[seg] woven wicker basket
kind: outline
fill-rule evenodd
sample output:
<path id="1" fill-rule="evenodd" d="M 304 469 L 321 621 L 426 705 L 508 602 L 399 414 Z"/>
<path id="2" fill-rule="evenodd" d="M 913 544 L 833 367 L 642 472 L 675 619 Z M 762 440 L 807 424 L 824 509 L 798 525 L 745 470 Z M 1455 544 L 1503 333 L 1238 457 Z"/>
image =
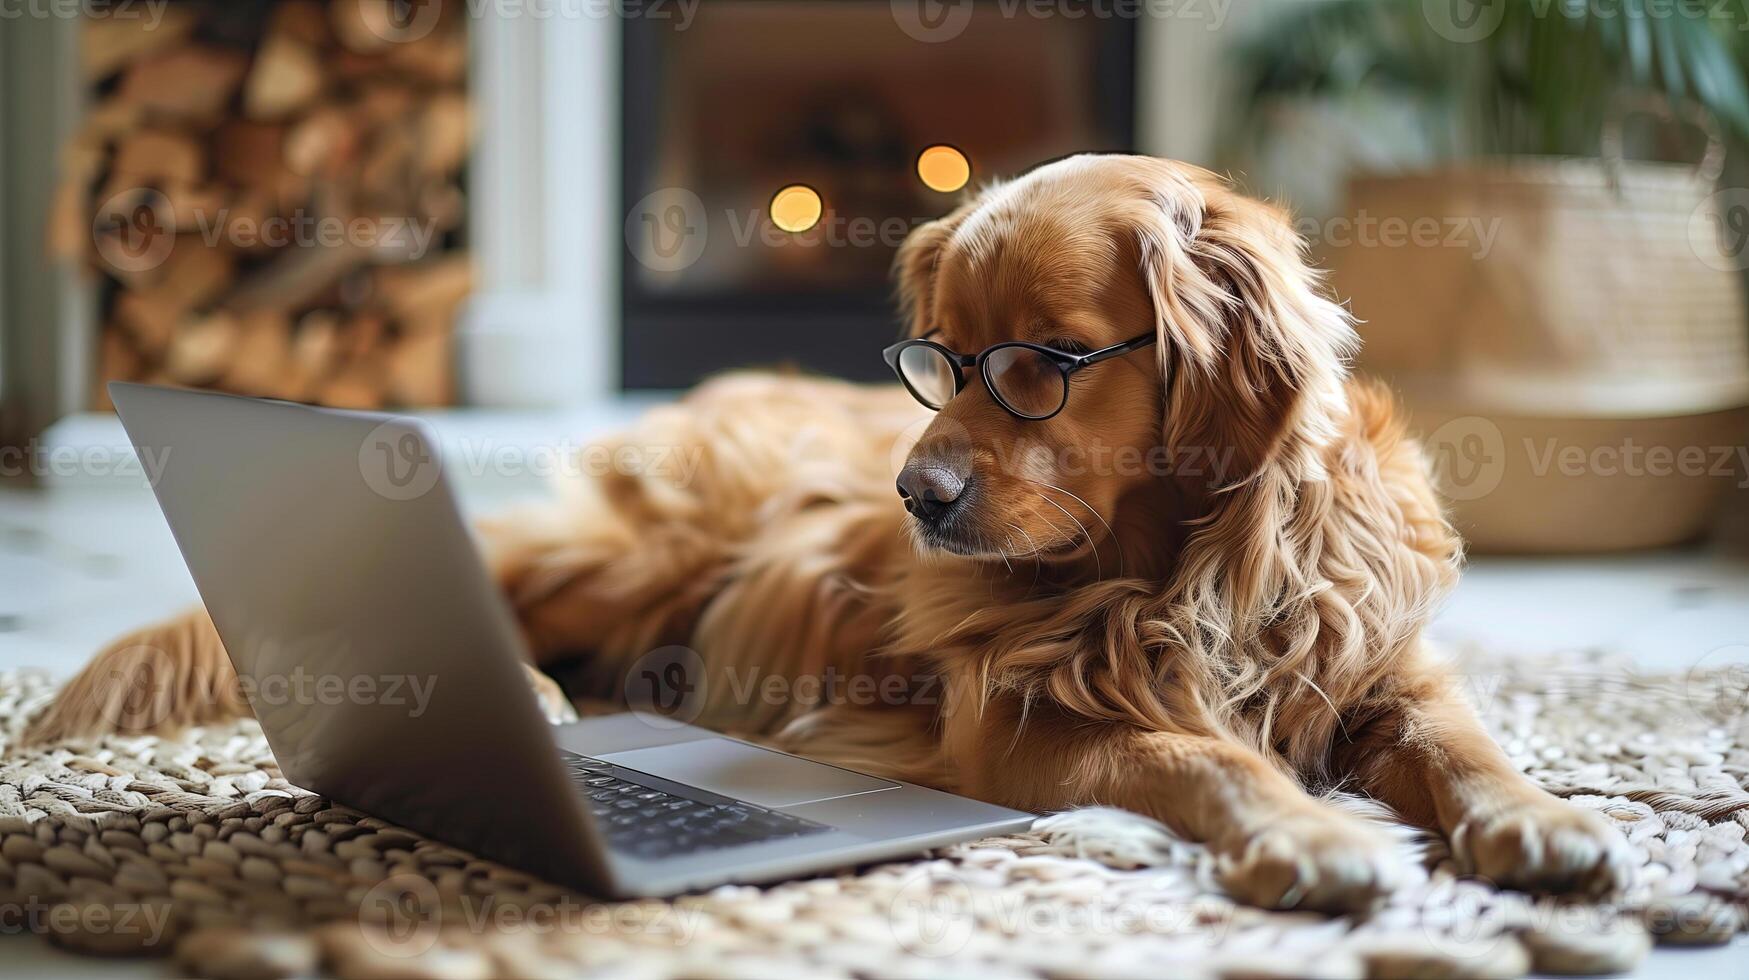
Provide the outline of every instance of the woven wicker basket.
<path id="1" fill-rule="evenodd" d="M 1727 255 L 1719 229 L 1749 228 L 1749 190 L 1713 192 L 1723 154 L 1714 138 L 1699 167 L 1637 161 L 1522 158 L 1406 175 L 1357 177 L 1348 185 L 1350 234 L 1329 244 L 1334 287 L 1363 321 L 1362 369 L 1387 377 L 1401 393 L 1440 466 L 1458 523 L 1474 549 L 1504 551 L 1590 551 L 1669 544 L 1704 531 L 1720 491 L 1749 474 L 1720 470 L 1721 450 L 1742 445 L 1749 416 L 1749 339 L 1740 269 L 1749 262 L 1749 247 Z M 1696 472 L 1695 448 L 1712 454 L 1705 472 Z"/>

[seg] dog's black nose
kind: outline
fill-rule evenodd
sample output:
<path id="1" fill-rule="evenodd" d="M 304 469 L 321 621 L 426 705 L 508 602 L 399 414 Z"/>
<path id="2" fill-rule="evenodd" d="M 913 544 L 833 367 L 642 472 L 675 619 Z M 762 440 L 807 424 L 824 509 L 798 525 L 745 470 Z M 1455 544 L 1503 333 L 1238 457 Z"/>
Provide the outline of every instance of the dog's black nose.
<path id="1" fill-rule="evenodd" d="M 909 512 L 920 519 L 932 522 L 940 520 L 964 491 L 966 479 L 940 464 L 907 465 L 902 470 L 897 482 L 897 490 Z"/>

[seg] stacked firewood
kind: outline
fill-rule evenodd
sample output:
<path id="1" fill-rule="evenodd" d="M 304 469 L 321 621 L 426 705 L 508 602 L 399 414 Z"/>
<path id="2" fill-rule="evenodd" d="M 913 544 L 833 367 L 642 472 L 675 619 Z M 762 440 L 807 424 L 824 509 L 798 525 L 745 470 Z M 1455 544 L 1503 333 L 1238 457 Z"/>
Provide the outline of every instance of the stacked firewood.
<path id="1" fill-rule="evenodd" d="M 83 68 L 92 93 L 89 114 L 65 151 L 64 180 L 49 231 L 51 249 L 98 272 L 102 285 L 95 404 L 106 407 L 103 380 L 144 380 L 349 407 L 432 406 L 451 402 L 453 326 L 473 274 L 462 245 L 463 175 L 470 143 L 465 23 L 458 14 L 423 20 L 441 5 L 411 5 L 391 0 L 214 1 L 168 4 L 155 23 L 143 16 L 91 18 L 82 26 Z"/>

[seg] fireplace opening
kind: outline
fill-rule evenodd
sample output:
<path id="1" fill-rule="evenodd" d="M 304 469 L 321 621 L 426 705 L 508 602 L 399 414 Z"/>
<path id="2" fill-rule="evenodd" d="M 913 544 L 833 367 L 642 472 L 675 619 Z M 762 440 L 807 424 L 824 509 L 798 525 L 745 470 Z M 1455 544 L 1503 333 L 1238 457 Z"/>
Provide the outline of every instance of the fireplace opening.
<path id="1" fill-rule="evenodd" d="M 894 251 L 912 227 L 951 211 L 969 187 L 1075 152 L 1131 150 L 1134 142 L 1135 19 L 1118 17 L 1026 15 L 1027 8 L 995 3 L 918 4 L 916 19 L 888 0 L 717 0 L 698 6 L 692 19 L 627 19 L 623 33 L 622 184 L 628 249 L 622 275 L 622 380 L 626 389 L 681 388 L 724 368 L 786 364 L 858 380 L 883 379 L 887 370 L 876 352 L 898 332 L 889 274 Z"/>

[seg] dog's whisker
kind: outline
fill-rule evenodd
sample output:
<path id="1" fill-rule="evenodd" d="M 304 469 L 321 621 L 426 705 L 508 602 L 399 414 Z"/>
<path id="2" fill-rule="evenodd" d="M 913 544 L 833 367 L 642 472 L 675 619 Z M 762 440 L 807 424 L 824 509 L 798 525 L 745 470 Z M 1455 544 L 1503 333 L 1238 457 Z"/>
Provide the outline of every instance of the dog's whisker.
<path id="1" fill-rule="evenodd" d="M 1081 532 L 1092 549 L 1096 560 L 1096 576 L 1103 580 L 1103 573 L 1102 560 L 1096 543 L 1084 525 L 1070 512 L 1042 493 L 1038 493 L 1039 497 L 1049 503 L 1067 516 Z"/>
<path id="2" fill-rule="evenodd" d="M 1119 577 L 1123 577 L 1125 566 L 1125 558 L 1122 543 L 1109 523 L 1100 513 L 1083 499 L 1073 492 L 1044 481 L 1032 481 L 1046 488 L 1063 493 L 1074 499 L 1090 512 L 1105 528 L 1107 535 L 1119 552 Z"/>
<path id="3" fill-rule="evenodd" d="M 1036 587 L 1042 566 L 1042 554 L 1036 542 L 1024 528 L 1018 525 L 1008 525 L 1027 539 L 1030 550 L 1029 555 L 1032 559 L 1034 566 L 1034 577 L 1028 588 L 1028 598 Z M 1038 513 L 1034 509 L 1033 513 Z"/>

